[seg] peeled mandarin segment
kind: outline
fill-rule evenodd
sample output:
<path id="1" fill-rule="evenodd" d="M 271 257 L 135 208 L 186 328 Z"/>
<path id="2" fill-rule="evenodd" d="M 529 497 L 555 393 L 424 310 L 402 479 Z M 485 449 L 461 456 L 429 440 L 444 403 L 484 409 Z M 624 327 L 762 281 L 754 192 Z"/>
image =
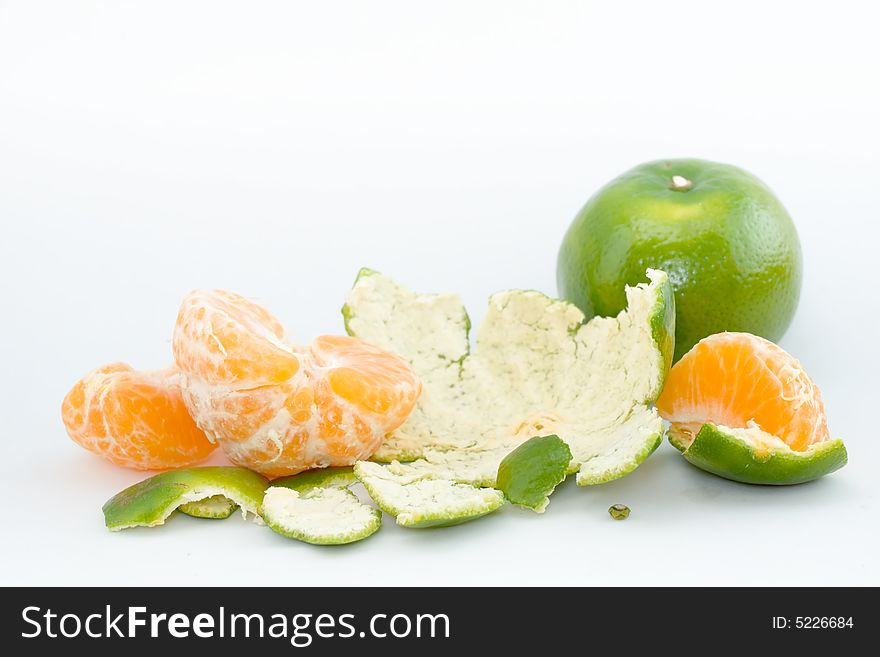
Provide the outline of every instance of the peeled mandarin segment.
<path id="1" fill-rule="evenodd" d="M 344 408 L 339 399 L 327 385 L 319 384 L 316 391 L 316 405 L 318 412 L 318 435 L 325 441 L 337 441 L 345 436 L 349 425 L 353 419 L 348 409 Z"/>
<path id="2" fill-rule="evenodd" d="M 811 445 L 829 439 L 824 408 L 820 393 L 796 359 L 777 346 L 762 338 L 746 333 L 722 333 L 703 339 L 672 368 L 663 391 L 656 404 L 661 415 L 686 435 L 693 435 L 706 423 L 736 428 L 757 428 L 781 439 L 794 450 L 803 451 Z"/>
<path id="3" fill-rule="evenodd" d="M 301 387 L 287 397 L 286 406 L 291 415 L 292 420 L 298 423 L 303 424 L 312 418 L 315 401 L 315 397 L 313 389 L 309 387 Z"/>
<path id="4" fill-rule="evenodd" d="M 100 387 L 107 379 L 104 375 L 120 372 L 132 371 L 129 365 L 122 363 L 113 363 L 96 369 L 75 384 L 66 396 L 62 404 L 62 418 L 70 436 L 81 445 L 85 442 L 105 437 L 105 428 L 102 421 L 102 416 L 99 406 L 90 404 L 96 388 Z"/>
<path id="5" fill-rule="evenodd" d="M 333 392 L 340 397 L 357 404 L 369 411 L 376 413 L 384 413 L 388 411 L 394 402 L 394 396 L 389 390 L 380 388 L 372 384 L 368 375 L 350 368 L 338 368 L 328 373 L 328 378 Z"/>
<path id="6" fill-rule="evenodd" d="M 313 468 L 351 465 L 358 460 L 371 457 L 387 433 L 401 425 L 413 407 L 421 388 L 405 361 L 354 338 L 324 336 L 302 349 L 286 343 L 284 328 L 268 311 L 240 296 L 220 291 L 195 291 L 187 297 L 179 313 L 173 341 L 175 357 L 186 379 L 184 399 L 192 416 L 209 437 L 218 441 L 231 461 L 271 477 L 291 475 Z"/>
<path id="7" fill-rule="evenodd" d="M 192 420 L 183 402 L 179 385 L 174 377 L 170 381 L 160 374 L 156 380 L 145 380 L 143 375 L 134 372 L 119 375 L 112 390 L 112 394 L 108 393 L 105 402 L 105 420 L 108 425 L 115 427 L 116 436 L 127 436 L 131 449 L 126 451 L 134 458 L 146 450 L 155 462 L 177 464 L 184 458 L 183 464 L 187 464 L 185 454 L 209 454 L 213 449 L 203 433 Z M 118 441 L 118 447 L 124 447 L 122 441 Z"/>
<path id="8" fill-rule="evenodd" d="M 203 461 L 215 448 L 191 418 L 183 400 L 178 371 L 174 368 L 153 372 L 138 372 L 123 364 L 114 364 L 93 370 L 74 386 L 62 403 L 62 419 L 71 438 L 81 446 L 117 464 L 136 469 L 163 469 L 190 465 Z"/>
<path id="9" fill-rule="evenodd" d="M 300 370 L 300 359 L 284 343 L 284 331 L 282 325 L 265 309 L 243 297 L 224 291 L 194 291 L 184 300 L 178 315 L 173 343 L 175 359 L 179 367 L 188 375 L 195 375 L 209 383 L 241 383 L 256 382 L 261 385 L 284 382 L 294 376 Z"/>
<path id="10" fill-rule="evenodd" d="M 313 341 L 312 350 L 316 361 L 327 368 L 327 378 L 334 393 L 343 399 L 352 403 L 369 412 L 392 417 L 407 417 L 420 391 L 420 387 L 407 363 L 403 359 L 354 338 L 343 336 L 322 336 Z"/>
<path id="11" fill-rule="evenodd" d="M 209 293 L 218 307 L 228 314 L 239 317 L 242 324 L 255 333 L 271 333 L 275 338 L 282 339 L 285 334 L 285 330 L 281 322 L 264 307 L 238 294 L 222 290 L 215 290 Z"/>
<path id="12" fill-rule="evenodd" d="M 215 439 L 219 436 L 228 441 L 247 441 L 261 427 L 274 418 L 285 399 L 285 392 L 278 386 L 259 387 L 238 391 L 230 390 L 221 395 L 206 395 L 202 386 L 189 386 L 184 389 L 184 399 L 193 417 L 198 419 L 200 425 L 211 439 Z"/>

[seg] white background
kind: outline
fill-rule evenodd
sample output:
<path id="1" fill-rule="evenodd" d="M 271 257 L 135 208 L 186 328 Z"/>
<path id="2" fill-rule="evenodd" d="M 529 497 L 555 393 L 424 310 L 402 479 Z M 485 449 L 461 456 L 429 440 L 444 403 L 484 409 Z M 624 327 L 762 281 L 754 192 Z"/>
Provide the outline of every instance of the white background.
<path id="1" fill-rule="evenodd" d="M 875 429 L 878 354 L 876 270 L 880 173 L 880 44 L 870 3 L 738 2 L 393 2 L 0 2 L 0 282 L 2 286 L 0 488 L 4 505 L 1 584 L 880 584 L 879 438 Z M 360 265 L 372 266 L 421 291 L 460 291 L 478 321 L 490 292 L 519 286 L 555 293 L 555 254 L 566 226 L 594 189 L 645 159 L 694 156 L 739 164 L 763 178 L 785 202 L 800 231 L 805 260 L 804 288 L 796 318 L 782 344 L 803 363 L 824 392 L 833 434 L 846 438 L 851 462 L 843 471 L 813 484 L 781 489 L 737 485 L 692 469 L 666 444 L 630 477 L 588 490 L 566 483 L 543 516 L 509 508 L 476 523 L 446 530 L 406 531 L 387 518 L 379 535 L 344 548 L 318 548 L 282 538 L 237 516 L 221 523 L 174 517 L 162 528 L 111 533 L 104 528 L 100 506 L 111 495 L 145 475 L 108 464 L 68 440 L 58 414 L 62 398 L 74 381 L 100 363 L 124 360 L 141 369 L 168 364 L 177 304 L 192 287 L 224 287 L 267 304 L 302 339 L 343 330 L 339 309 Z M 605 509 L 618 501 L 633 508 L 629 521 L 613 523 Z"/>

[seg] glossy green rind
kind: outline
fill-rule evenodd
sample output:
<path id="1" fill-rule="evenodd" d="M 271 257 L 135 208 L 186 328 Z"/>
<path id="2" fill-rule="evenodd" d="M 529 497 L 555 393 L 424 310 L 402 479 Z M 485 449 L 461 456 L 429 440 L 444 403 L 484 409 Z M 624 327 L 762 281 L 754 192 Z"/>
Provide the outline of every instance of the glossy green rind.
<path id="1" fill-rule="evenodd" d="M 812 481 L 842 468 L 847 462 L 847 453 L 843 440 L 835 439 L 812 445 L 808 450 L 801 452 L 788 449 L 762 450 L 758 451 L 747 442 L 712 424 L 704 424 L 691 444 L 682 452 L 685 459 L 695 466 L 724 478 L 744 483 L 768 485 L 790 485 Z"/>
<path id="2" fill-rule="evenodd" d="M 259 516 L 262 497 L 269 482 L 263 477 L 245 468 L 220 466 L 206 466 L 167 471 L 144 480 L 120 492 L 105 503 L 103 509 L 106 526 L 113 531 L 133 527 L 150 527 L 160 525 L 181 505 L 220 495 L 225 497 L 241 508 L 243 515 L 249 513 Z"/>
<path id="3" fill-rule="evenodd" d="M 797 308 L 802 280 L 802 255 L 796 228 L 782 203 L 759 178 L 735 166 L 695 159 L 651 161 L 629 170 L 597 191 L 575 217 L 561 244 L 557 262 L 557 282 L 560 296 L 575 303 L 588 316 L 613 316 L 627 305 L 622 286 L 637 283 L 647 267 L 666 270 L 675 289 L 677 310 L 674 358 L 675 362 L 703 337 L 723 331 L 746 331 L 776 342 L 783 336 Z M 671 177 L 682 176 L 694 184 L 687 192 L 673 190 Z"/>
<path id="4" fill-rule="evenodd" d="M 572 456 L 569 446 L 556 435 L 548 435 L 531 438 L 504 457 L 499 466 L 495 485 L 511 503 L 542 513 L 549 504 L 549 496 L 565 478 Z"/>

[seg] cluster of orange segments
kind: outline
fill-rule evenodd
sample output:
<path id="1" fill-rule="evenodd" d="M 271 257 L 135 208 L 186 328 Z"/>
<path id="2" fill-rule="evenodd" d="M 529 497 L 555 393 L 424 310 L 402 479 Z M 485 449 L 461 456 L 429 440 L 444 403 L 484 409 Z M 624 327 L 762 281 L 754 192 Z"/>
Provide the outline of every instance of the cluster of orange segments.
<path id="1" fill-rule="evenodd" d="M 288 476 L 311 468 L 348 465 L 373 454 L 385 436 L 406 420 L 422 389 L 406 361 L 352 337 L 320 336 L 307 346 L 296 346 L 287 339 L 284 327 L 267 309 L 239 295 L 219 290 L 191 292 L 180 308 L 173 335 L 174 365 L 159 371 L 139 372 L 121 362 L 97 368 L 75 384 L 62 403 L 62 418 L 71 438 L 85 448 L 125 467 L 148 470 L 189 466 L 205 460 L 219 443 L 229 460 L 270 477 Z"/>
<path id="2" fill-rule="evenodd" d="M 385 436 L 405 421 L 422 389 L 406 361 L 352 337 L 320 336 L 307 346 L 296 346 L 288 340 L 283 325 L 265 308 L 239 295 L 216 290 L 192 292 L 184 301 L 177 318 L 173 339 L 174 365 L 159 371 L 139 372 L 120 362 L 95 369 L 76 384 L 63 401 L 62 417 L 69 434 L 77 443 L 117 464 L 138 469 L 166 469 L 191 465 L 205 460 L 219 443 L 230 461 L 271 477 L 287 476 L 312 468 L 347 465 L 372 456 Z M 705 422 L 741 428 L 758 425 L 798 452 L 829 438 L 824 409 L 818 389 L 793 357 L 767 340 L 745 333 L 722 333 L 702 340 L 672 368 L 657 403 L 658 411 L 681 433 L 693 435 Z"/>

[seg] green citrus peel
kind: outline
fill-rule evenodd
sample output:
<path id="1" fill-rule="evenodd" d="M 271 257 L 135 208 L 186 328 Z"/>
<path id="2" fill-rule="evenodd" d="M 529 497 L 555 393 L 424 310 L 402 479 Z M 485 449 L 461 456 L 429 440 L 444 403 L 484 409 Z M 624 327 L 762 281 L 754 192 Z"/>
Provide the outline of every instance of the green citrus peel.
<path id="1" fill-rule="evenodd" d="M 276 479 L 271 482 L 272 487 L 283 487 L 302 492 L 317 488 L 347 488 L 356 483 L 357 479 L 351 466 L 333 467 L 311 470 L 295 475 Z"/>
<path id="2" fill-rule="evenodd" d="M 363 503 L 348 488 L 332 487 L 317 487 L 302 491 L 289 488 L 272 486 L 266 492 L 263 502 L 263 518 L 270 528 L 281 535 L 315 545 L 340 545 L 359 541 L 375 533 L 381 527 L 381 511 Z"/>
<path id="3" fill-rule="evenodd" d="M 221 466 L 206 466 L 167 471 L 144 480 L 120 492 L 105 503 L 103 509 L 106 527 L 114 531 L 134 527 L 151 527 L 163 524 L 168 517 L 182 505 L 199 502 L 221 496 L 240 508 L 244 517 L 250 514 L 259 517 L 261 501 L 268 482 L 264 477 L 244 468 Z M 193 514 L 204 513 L 210 503 L 189 507 Z"/>
<path id="4" fill-rule="evenodd" d="M 507 499 L 514 504 L 529 508 L 539 513 L 543 512 L 549 504 L 549 496 L 565 478 L 572 456 L 569 446 L 556 435 L 550 435 L 531 438 L 504 457 L 499 466 L 496 480 L 498 489 L 502 491 Z"/>
<path id="5" fill-rule="evenodd" d="M 223 495 L 216 495 L 205 499 L 186 503 L 177 508 L 182 513 L 193 517 L 209 519 L 225 519 L 232 515 L 238 507 L 236 503 Z"/>
<path id="6" fill-rule="evenodd" d="M 624 520 L 629 517 L 630 513 L 630 509 L 626 505 L 620 504 L 615 504 L 608 508 L 608 511 L 611 517 L 615 520 Z"/>
<path id="7" fill-rule="evenodd" d="M 504 496 L 500 491 L 490 488 L 484 488 L 411 472 L 401 471 L 401 464 L 395 463 L 388 466 L 367 462 L 358 462 L 353 470 L 373 499 L 384 511 L 395 517 L 397 524 L 409 528 L 420 528 L 450 526 L 476 519 L 497 510 L 504 504 Z"/>
<path id="8" fill-rule="evenodd" d="M 669 279 L 663 271 L 648 270 L 648 282 L 626 288 L 627 309 L 614 317 L 597 317 L 587 322 L 575 305 L 528 290 L 505 291 L 492 296 L 472 351 L 469 338 L 470 320 L 459 298 L 455 294 L 419 295 L 373 270 L 362 269 L 342 311 L 348 333 L 406 358 L 423 384 L 423 393 L 406 422 L 388 436 L 372 459 L 390 466 L 357 466 L 354 471 L 383 509 L 407 509 L 397 521 L 407 526 L 434 518 L 435 511 L 416 508 L 431 499 L 426 492 L 435 489 L 440 500 L 451 503 L 468 518 L 467 507 L 490 508 L 503 494 L 496 489 L 499 467 L 504 457 L 532 437 L 555 435 L 569 447 L 571 455 L 564 472 L 577 475 L 578 485 L 600 484 L 627 475 L 656 449 L 663 435 L 663 424 L 652 404 L 660 392 L 671 363 L 674 346 L 674 298 Z M 390 481 L 419 490 L 408 498 L 404 491 L 391 492 Z M 437 521 L 447 523 L 446 512 L 439 510 Z"/>
<path id="9" fill-rule="evenodd" d="M 847 462 L 847 452 L 843 441 L 839 439 L 828 440 L 814 444 L 804 451 L 792 450 L 784 441 L 757 428 L 738 429 L 706 423 L 693 438 L 670 431 L 670 443 L 682 452 L 685 459 L 695 466 L 724 478 L 744 483 L 771 485 L 787 485 L 809 482 L 831 473 L 843 467 Z"/>
<path id="10" fill-rule="evenodd" d="M 272 530 L 286 537 L 317 545 L 340 545 L 359 541 L 375 533 L 381 527 L 381 511 L 362 502 L 347 488 L 358 482 L 351 467 L 336 467 L 309 471 L 296 475 L 274 480 L 266 492 L 263 502 L 263 519 Z"/>

